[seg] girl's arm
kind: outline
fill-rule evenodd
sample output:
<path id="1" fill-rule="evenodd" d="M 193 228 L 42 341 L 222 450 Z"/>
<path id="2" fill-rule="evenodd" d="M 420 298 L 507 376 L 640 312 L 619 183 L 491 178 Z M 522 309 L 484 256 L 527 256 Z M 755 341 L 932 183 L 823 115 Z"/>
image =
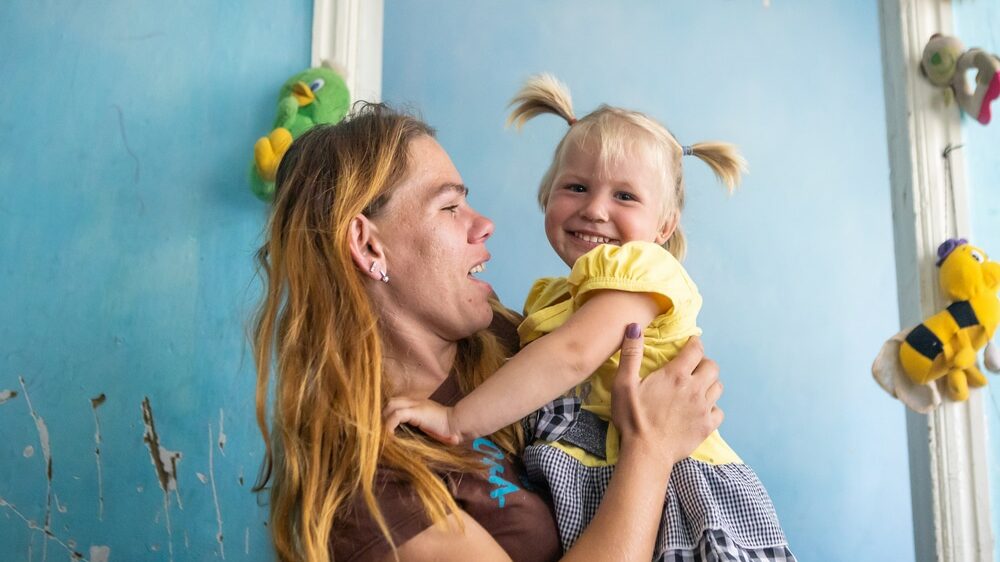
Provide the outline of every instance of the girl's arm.
<path id="1" fill-rule="evenodd" d="M 638 377 L 642 354 L 642 337 L 626 340 L 613 391 L 613 421 L 621 431 L 622 439 L 619 461 L 596 515 L 579 539 L 561 560 L 568 561 L 647 561 L 651 559 L 669 477 L 674 463 L 684 458 L 722 422 L 722 412 L 714 406 L 722 391 L 716 364 L 704 358 L 700 340 L 693 337 L 674 360 L 642 381 Z M 462 510 L 447 517 L 448 526 L 429 527 L 399 547 L 399 559 L 408 562 L 466 560 L 474 559 L 483 562 L 506 561 L 511 560 L 486 530 Z M 459 531 L 458 520 L 464 524 L 465 532 Z M 385 560 L 395 560 L 390 553 Z"/>
<path id="2" fill-rule="evenodd" d="M 388 428 L 392 428 L 401 423 L 408 423 L 447 443 L 455 443 L 492 433 L 524 417 L 586 379 L 619 348 L 625 325 L 639 319 L 639 325 L 645 328 L 661 311 L 661 301 L 649 294 L 610 290 L 596 291 L 562 326 L 525 347 L 492 376 L 450 409 L 428 400 L 417 400 L 402 398 L 391 400 L 386 411 Z"/>

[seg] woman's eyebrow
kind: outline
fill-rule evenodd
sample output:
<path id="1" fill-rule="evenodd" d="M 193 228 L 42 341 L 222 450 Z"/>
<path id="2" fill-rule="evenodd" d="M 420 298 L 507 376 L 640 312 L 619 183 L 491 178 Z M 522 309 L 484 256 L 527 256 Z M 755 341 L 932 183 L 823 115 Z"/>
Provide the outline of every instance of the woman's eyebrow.
<path id="1" fill-rule="evenodd" d="M 446 183 L 439 186 L 434 192 L 431 197 L 432 200 L 451 192 L 457 192 L 463 196 L 468 196 L 469 190 L 464 184 Z"/>

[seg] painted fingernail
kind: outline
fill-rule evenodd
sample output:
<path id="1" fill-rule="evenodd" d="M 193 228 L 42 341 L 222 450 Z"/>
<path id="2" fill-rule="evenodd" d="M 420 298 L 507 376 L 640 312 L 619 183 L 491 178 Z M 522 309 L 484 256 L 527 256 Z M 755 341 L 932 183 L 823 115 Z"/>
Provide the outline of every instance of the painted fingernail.
<path id="1" fill-rule="evenodd" d="M 641 331 L 639 325 L 636 323 L 632 323 L 627 326 L 626 331 L 626 337 L 630 339 L 638 339 L 641 335 Z"/>

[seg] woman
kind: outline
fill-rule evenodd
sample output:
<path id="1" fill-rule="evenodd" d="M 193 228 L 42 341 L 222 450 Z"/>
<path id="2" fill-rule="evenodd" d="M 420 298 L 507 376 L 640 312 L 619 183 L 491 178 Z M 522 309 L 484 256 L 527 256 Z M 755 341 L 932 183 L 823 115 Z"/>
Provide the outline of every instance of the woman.
<path id="1" fill-rule="evenodd" d="M 540 496 L 521 487 L 513 455 L 524 445 L 519 426 L 508 427 L 466 449 L 444 447 L 405 427 L 394 434 L 385 429 L 381 412 L 390 397 L 403 396 L 453 402 L 496 370 L 508 351 L 488 328 L 494 315 L 490 286 L 474 276 L 489 258 L 485 245 L 494 225 L 469 207 L 461 178 L 426 124 L 379 106 L 367 106 L 338 125 L 314 129 L 296 140 L 281 162 L 269 235 L 258 256 L 267 283 L 255 330 L 258 422 L 268 447 L 257 490 L 270 485 L 270 528 L 281 560 L 365 560 L 551 560 L 559 557 L 557 534 L 549 507 Z M 703 358 L 697 340 L 658 374 L 638 382 L 639 326 L 631 325 L 615 390 L 614 419 L 622 434 L 621 460 L 595 519 L 563 560 L 649 560 L 671 467 L 719 425 L 722 415 L 714 405 L 721 391 L 715 366 Z M 272 365 L 275 371 L 274 402 L 269 413 L 267 403 Z"/>

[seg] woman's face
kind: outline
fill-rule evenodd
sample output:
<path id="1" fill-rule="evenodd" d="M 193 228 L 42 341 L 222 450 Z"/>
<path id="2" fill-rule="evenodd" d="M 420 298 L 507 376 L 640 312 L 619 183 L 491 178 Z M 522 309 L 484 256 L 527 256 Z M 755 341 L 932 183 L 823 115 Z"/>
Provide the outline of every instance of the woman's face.
<path id="1" fill-rule="evenodd" d="M 467 189 L 445 150 L 431 137 L 421 136 L 409 143 L 410 167 L 405 177 L 394 190 L 387 204 L 372 221 L 385 248 L 387 271 L 391 281 L 384 287 L 390 299 L 387 312 L 409 320 L 419 329 L 428 329 L 447 341 L 457 341 L 489 326 L 492 319 L 492 310 L 486 298 L 492 293 L 491 285 L 473 276 L 490 257 L 484 243 L 494 231 L 493 222 L 476 212 L 467 202 Z"/>

